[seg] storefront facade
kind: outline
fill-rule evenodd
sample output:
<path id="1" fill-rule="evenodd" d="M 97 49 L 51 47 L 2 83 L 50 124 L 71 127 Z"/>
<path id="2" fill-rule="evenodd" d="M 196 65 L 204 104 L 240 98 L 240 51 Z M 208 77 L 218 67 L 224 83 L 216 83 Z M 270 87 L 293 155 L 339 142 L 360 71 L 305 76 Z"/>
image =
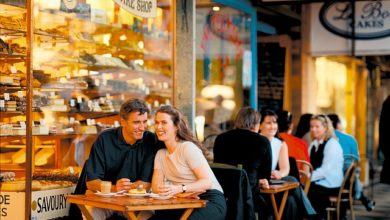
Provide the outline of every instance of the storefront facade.
<path id="1" fill-rule="evenodd" d="M 303 6 L 302 21 L 302 77 L 303 81 L 302 88 L 302 113 L 336 113 L 342 118 L 346 132 L 355 136 L 358 142 L 361 159 L 362 175 L 362 180 L 368 180 L 368 167 L 366 158 L 373 159 L 373 152 L 377 150 L 375 140 L 377 123 L 378 107 L 380 103 L 379 91 L 380 87 L 380 70 L 375 70 L 367 64 L 368 57 L 389 54 L 390 49 L 388 45 L 390 33 L 390 21 L 387 15 L 390 8 L 389 1 L 359 1 L 354 3 L 348 2 L 340 2 L 314 3 Z"/>

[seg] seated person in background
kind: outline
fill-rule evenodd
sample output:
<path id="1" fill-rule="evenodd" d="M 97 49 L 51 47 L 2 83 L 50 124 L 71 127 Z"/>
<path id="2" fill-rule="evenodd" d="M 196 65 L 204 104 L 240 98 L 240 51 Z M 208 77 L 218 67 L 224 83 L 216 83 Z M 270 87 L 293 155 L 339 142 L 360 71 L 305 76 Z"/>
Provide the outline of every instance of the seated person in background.
<path id="1" fill-rule="evenodd" d="M 354 137 L 343 132 L 341 131 L 343 130 L 340 119 L 337 114 L 329 114 L 328 116 L 332 122 L 333 128 L 335 129 L 335 133 L 343 150 L 343 154 L 346 155 L 353 155 L 356 160 L 359 161 L 360 157 L 358 149 L 358 144 L 355 138 Z M 365 206 L 367 211 L 371 211 L 374 209 L 375 205 L 375 201 L 369 200 L 364 194 L 363 190 L 362 185 L 359 178 L 360 171 L 360 167 L 358 167 L 355 178 L 356 178 L 355 185 L 354 184 L 355 195 L 355 199 L 357 199 L 361 201 L 364 206 Z M 344 172 L 350 164 L 345 164 L 344 162 Z"/>
<path id="2" fill-rule="evenodd" d="M 158 139 L 164 142 L 166 148 L 160 150 L 156 153 L 152 183 L 152 187 L 153 191 L 163 196 L 173 196 L 179 193 L 190 192 L 205 192 L 199 195 L 200 199 L 208 200 L 206 207 L 197 209 L 192 212 L 189 219 L 193 220 L 197 219 L 202 220 L 221 220 L 225 219 L 226 211 L 226 202 L 220 185 L 210 167 L 204 154 L 206 150 L 198 142 L 189 128 L 184 115 L 177 109 L 168 105 L 160 107 L 156 112 L 155 119 L 155 129 Z M 180 209 L 178 210 L 166 210 L 156 211 L 154 216 L 150 219 L 179 219 L 184 210 Z M 163 184 L 168 181 L 173 184 Z"/>
<path id="3" fill-rule="evenodd" d="M 310 121 L 310 127 L 311 135 L 313 140 L 309 148 L 311 163 L 314 169 L 311 180 L 312 182 L 308 194 L 308 196 L 311 202 L 318 214 L 317 217 L 319 219 L 326 218 L 326 208 L 330 205 L 329 196 L 337 196 L 343 180 L 343 154 L 342 149 L 336 138 L 332 124 L 329 118 L 324 115 L 314 115 Z"/>
<path id="4" fill-rule="evenodd" d="M 272 158 L 270 144 L 268 140 L 263 136 L 259 135 L 257 132 L 259 128 L 260 116 L 257 111 L 250 107 L 241 108 L 236 117 L 234 124 L 234 129 L 218 135 L 214 144 L 214 163 L 224 163 L 236 166 L 240 164 L 247 173 L 253 194 L 259 191 L 259 180 L 268 185 L 267 179 L 269 179 L 271 174 L 271 162 Z"/>
<path id="5" fill-rule="evenodd" d="M 304 141 L 309 145 L 311 143 L 310 128 L 310 120 L 313 115 L 314 114 L 309 113 L 305 113 L 300 116 L 298 124 L 297 124 L 295 136 L 302 139 Z"/>
<path id="6" fill-rule="evenodd" d="M 149 188 L 152 175 L 154 159 L 156 153 L 158 149 L 157 139 L 153 133 L 146 131 L 148 114 L 149 110 L 143 101 L 135 99 L 131 99 L 122 104 L 120 111 L 120 115 L 121 127 L 106 130 L 99 134 L 91 149 L 90 155 L 86 165 L 87 189 L 95 191 L 100 191 L 100 185 L 101 181 L 112 181 L 112 192 L 122 191 L 123 190 L 127 191 L 142 185 L 145 189 Z M 96 208 L 92 208 L 91 213 L 94 219 L 105 219 L 115 214 L 112 210 Z M 115 213 L 121 215 L 123 213 Z"/>
<path id="7" fill-rule="evenodd" d="M 282 111 L 278 113 L 278 119 L 277 119 L 279 131 L 279 136 L 284 140 L 288 147 L 288 155 L 289 157 L 293 157 L 297 160 L 303 160 L 309 162 L 310 162 L 308 150 L 308 144 L 304 141 L 303 140 L 292 135 L 292 132 L 294 125 L 292 122 L 293 121 L 293 117 L 291 113 L 287 111 Z"/>
<path id="8" fill-rule="evenodd" d="M 262 117 L 260 121 L 260 134 L 264 136 L 269 140 L 271 144 L 272 158 L 272 166 L 271 179 L 275 180 L 279 180 L 281 179 L 292 182 L 298 182 L 297 179 L 292 176 L 288 176 L 290 172 L 290 167 L 288 153 L 288 147 L 286 143 L 282 140 L 276 137 L 278 129 L 278 124 L 277 122 L 278 118 L 275 112 L 266 109 L 261 112 Z M 304 194 L 303 190 L 300 187 L 290 191 L 286 205 L 286 211 L 284 215 L 283 214 L 283 219 L 299 219 L 305 216 L 314 214 L 315 212 Z"/>
<path id="9" fill-rule="evenodd" d="M 272 158 L 272 166 L 271 179 L 279 180 L 289 175 L 290 170 L 290 166 L 288 156 L 288 148 L 286 142 L 276 137 L 275 137 L 278 131 L 277 114 L 271 110 L 263 110 L 261 112 L 262 118 L 260 122 L 260 134 L 264 136 L 269 140 L 271 144 Z M 276 169 L 278 165 L 278 169 Z"/>

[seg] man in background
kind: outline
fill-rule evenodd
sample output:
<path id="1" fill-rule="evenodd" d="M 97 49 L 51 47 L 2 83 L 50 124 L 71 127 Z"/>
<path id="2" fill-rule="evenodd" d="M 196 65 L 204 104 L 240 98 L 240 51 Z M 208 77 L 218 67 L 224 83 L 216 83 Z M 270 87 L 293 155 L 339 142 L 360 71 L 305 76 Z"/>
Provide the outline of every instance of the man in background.
<path id="1" fill-rule="evenodd" d="M 358 145 L 356 140 L 354 137 L 343 132 L 341 131 L 343 130 L 342 125 L 340 119 L 337 114 L 329 114 L 328 116 L 331 120 L 333 126 L 335 130 L 335 133 L 343 150 L 344 157 L 346 155 L 353 155 L 353 156 L 358 162 L 360 159 L 360 157 L 358 149 Z M 364 206 L 365 206 L 367 211 L 372 211 L 375 207 L 375 201 L 369 200 L 364 194 L 363 190 L 362 185 L 359 178 L 360 170 L 360 168 L 358 167 L 355 178 L 356 178 L 355 185 L 354 190 L 355 188 L 355 199 L 357 199 L 361 201 Z M 345 171 L 346 167 L 344 167 Z"/>

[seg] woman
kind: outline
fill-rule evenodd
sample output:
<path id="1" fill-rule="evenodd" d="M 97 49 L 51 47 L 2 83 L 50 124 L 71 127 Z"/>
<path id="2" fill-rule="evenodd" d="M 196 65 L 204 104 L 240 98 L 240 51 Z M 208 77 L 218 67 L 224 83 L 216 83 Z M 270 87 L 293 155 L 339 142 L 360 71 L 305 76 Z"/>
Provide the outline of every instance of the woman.
<path id="1" fill-rule="evenodd" d="M 310 128 L 311 136 L 313 140 L 310 145 L 309 148 L 311 163 L 314 169 L 311 179 L 312 182 L 309 191 L 308 196 L 312 204 L 316 210 L 319 218 L 326 218 L 326 208 L 329 204 L 329 196 L 336 196 L 338 193 L 343 180 L 343 154 L 342 149 L 336 138 L 332 124 L 332 123 L 328 117 L 324 115 L 314 115 L 310 121 Z"/>
<path id="2" fill-rule="evenodd" d="M 288 154 L 288 148 L 286 143 L 279 138 L 275 137 L 278 131 L 277 117 L 276 113 L 270 110 L 262 110 L 261 113 L 262 117 L 260 121 L 260 134 L 268 138 L 271 144 L 272 154 L 272 166 L 271 179 L 279 180 L 284 177 L 288 176 L 290 169 Z M 276 169 L 278 165 L 279 169 Z"/>
<path id="3" fill-rule="evenodd" d="M 159 140 L 164 142 L 166 148 L 158 151 L 155 158 L 154 170 L 152 180 L 152 190 L 163 196 L 173 196 L 179 193 L 186 192 L 206 192 L 198 196 L 202 199 L 208 200 L 206 208 L 197 209 L 190 215 L 189 219 L 207 219 L 224 220 L 226 212 L 226 203 L 221 187 L 208 164 L 204 154 L 204 150 L 194 136 L 189 128 L 187 123 L 182 113 L 174 107 L 166 105 L 158 109 L 155 116 L 155 131 Z M 156 214 L 150 219 L 179 219 L 183 211 L 181 210 L 165 210 L 163 211 L 156 211 Z M 173 184 L 163 184 L 166 180 Z"/>
<path id="4" fill-rule="evenodd" d="M 260 121 L 260 134 L 268 138 L 271 144 L 272 158 L 272 165 L 271 180 L 278 180 L 282 179 L 286 181 L 294 182 L 298 182 L 297 179 L 292 176 L 288 176 L 290 171 L 290 166 L 288 154 L 288 147 L 286 143 L 280 139 L 276 137 L 278 131 L 277 114 L 271 110 L 264 110 L 260 112 L 262 117 Z M 289 219 L 300 219 L 304 217 L 316 214 L 316 213 L 303 191 L 301 187 L 291 190 L 287 200 L 286 207 L 286 211 L 282 218 Z"/>

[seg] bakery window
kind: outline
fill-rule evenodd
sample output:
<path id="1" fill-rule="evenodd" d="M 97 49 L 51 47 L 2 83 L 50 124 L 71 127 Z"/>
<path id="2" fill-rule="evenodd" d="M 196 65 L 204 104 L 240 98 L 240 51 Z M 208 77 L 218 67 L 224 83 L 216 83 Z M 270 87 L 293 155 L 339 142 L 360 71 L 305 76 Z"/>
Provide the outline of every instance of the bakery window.
<path id="1" fill-rule="evenodd" d="M 31 204 L 31 216 L 39 217 L 37 197 L 60 189 L 62 194 L 72 192 L 80 170 L 88 156 L 92 144 L 99 132 L 105 129 L 120 126 L 118 114 L 120 106 L 128 98 L 138 98 L 146 101 L 152 112 L 162 104 L 172 103 L 173 45 L 173 14 L 171 10 L 172 0 L 157 0 L 156 17 L 144 18 L 130 13 L 112 1 L 102 0 L 77 0 L 71 1 L 57 0 L 47 1 L 41 0 L 27 1 L 13 1 L 5 0 L 0 2 L 0 150 L 1 196 L 16 193 L 13 198 L 26 198 L 17 193 L 25 193 L 26 180 L 32 183 Z M 8 219 L 20 219 L 20 211 L 14 210 L 18 206 L 6 206 Z M 32 168 L 32 176 L 26 176 L 26 169 Z M 29 24 L 34 24 L 31 31 L 27 28 Z M 53 214 L 52 218 L 61 217 Z M 26 107 L 31 103 L 31 108 Z"/>

